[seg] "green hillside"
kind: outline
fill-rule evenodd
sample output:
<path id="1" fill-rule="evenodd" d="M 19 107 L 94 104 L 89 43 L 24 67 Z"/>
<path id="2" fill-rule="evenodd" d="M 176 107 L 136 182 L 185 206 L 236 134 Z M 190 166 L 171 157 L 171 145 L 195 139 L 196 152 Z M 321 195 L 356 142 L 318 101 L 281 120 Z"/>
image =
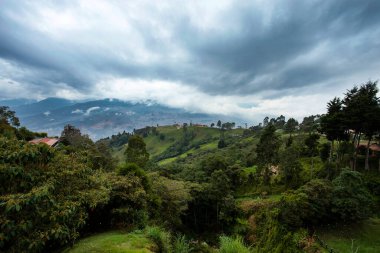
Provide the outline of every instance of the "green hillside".
<path id="1" fill-rule="evenodd" d="M 172 162 L 178 158 L 184 158 L 190 155 L 217 149 L 219 140 L 221 135 L 221 131 L 219 128 L 215 128 L 199 126 L 187 126 L 187 132 L 191 135 L 187 142 L 184 146 L 181 142 L 184 138 L 184 131 L 183 127 L 171 126 L 160 126 L 155 128 L 154 134 L 151 130 L 144 138 L 144 142 L 146 143 L 146 148 L 150 156 L 151 160 L 158 162 L 161 166 Z M 244 129 L 232 129 L 223 131 L 224 138 L 229 139 L 237 139 L 242 136 Z M 124 160 L 124 153 L 127 146 L 123 145 L 118 147 L 113 147 L 112 156 L 122 163 Z M 172 153 L 167 151 L 172 148 Z"/>

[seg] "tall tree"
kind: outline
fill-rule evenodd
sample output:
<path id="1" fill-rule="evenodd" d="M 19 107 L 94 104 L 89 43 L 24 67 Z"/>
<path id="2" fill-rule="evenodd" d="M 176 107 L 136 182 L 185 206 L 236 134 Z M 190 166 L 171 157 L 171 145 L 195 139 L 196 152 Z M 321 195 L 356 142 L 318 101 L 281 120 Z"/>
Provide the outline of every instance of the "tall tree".
<path id="1" fill-rule="evenodd" d="M 0 106 L 0 135 L 5 135 L 11 137 L 9 136 L 14 136 L 15 133 L 17 129 L 15 128 L 18 127 L 20 124 L 19 119 L 15 116 L 15 112 L 10 110 L 9 107 L 5 106 Z"/>
<path id="2" fill-rule="evenodd" d="M 298 187 L 301 182 L 300 172 L 302 171 L 302 166 L 299 160 L 299 153 L 297 149 L 293 146 L 290 146 L 280 153 L 280 174 L 286 186 L 294 188 Z"/>
<path id="3" fill-rule="evenodd" d="M 376 127 L 379 115 L 378 111 L 379 105 L 379 99 L 377 96 L 378 90 L 377 86 L 377 82 L 368 81 L 367 83 L 363 84 L 359 87 L 356 86 L 347 92 L 343 100 L 344 110 L 347 126 L 351 129 L 355 131 L 353 142 L 355 149 L 353 168 L 354 170 L 356 168 L 357 152 L 360 142 L 361 134 L 365 133 L 369 138 L 367 145 L 366 167 L 368 167 L 368 163 L 369 145 L 374 133 L 376 132 Z"/>
<path id="4" fill-rule="evenodd" d="M 289 133 L 290 137 L 294 131 L 295 131 L 297 126 L 298 126 L 298 121 L 293 118 L 289 118 L 284 127 L 285 132 Z"/>
<path id="5" fill-rule="evenodd" d="M 312 116 L 305 117 L 300 125 L 300 129 L 305 132 L 312 133 L 310 132 L 314 132 L 318 129 L 320 122 L 320 115 L 310 115 Z"/>
<path id="6" fill-rule="evenodd" d="M 318 148 L 317 150 L 318 145 L 318 141 L 320 137 L 320 135 L 318 134 L 310 134 L 305 140 L 305 144 L 308 149 L 307 152 L 308 154 L 311 158 L 311 177 L 313 176 L 314 164 L 314 155 L 315 157 L 318 153 Z"/>
<path id="7" fill-rule="evenodd" d="M 270 117 L 266 116 L 263 121 L 263 127 L 266 127 L 269 123 L 269 118 Z"/>
<path id="8" fill-rule="evenodd" d="M 267 184 L 269 183 L 271 170 L 271 166 L 275 165 L 278 161 L 278 154 L 280 146 L 280 141 L 279 137 L 275 134 L 276 129 L 274 125 L 269 124 L 264 130 L 261 136 L 258 144 L 256 150 L 257 155 L 256 160 L 259 167 L 262 171 L 264 179 L 264 183 Z"/>
<path id="9" fill-rule="evenodd" d="M 126 162 L 129 163 L 134 163 L 138 165 L 139 167 L 144 168 L 149 159 L 149 154 L 146 150 L 146 145 L 143 139 L 143 138 L 138 135 L 133 135 L 133 136 L 129 138 L 128 145 L 128 146 L 125 152 L 126 158 Z"/>
<path id="10" fill-rule="evenodd" d="M 286 124 L 285 116 L 282 115 L 280 116 L 276 119 L 275 125 L 277 129 L 283 129 L 285 124 Z"/>
<path id="11" fill-rule="evenodd" d="M 346 127 L 344 115 L 343 110 L 343 102 L 339 98 L 335 97 L 334 99 L 328 102 L 327 107 L 327 113 L 321 117 L 321 132 L 325 134 L 328 140 L 331 141 L 331 147 L 330 152 L 329 161 L 331 161 L 332 153 L 334 150 L 334 142 L 336 141 L 345 140 L 349 138 L 346 132 Z"/>
<path id="12" fill-rule="evenodd" d="M 16 127 L 20 126 L 20 123 L 18 117 L 15 116 L 15 112 L 10 110 L 9 107 L 5 106 L 0 106 L 0 123 L 3 124 L 10 125 Z"/>

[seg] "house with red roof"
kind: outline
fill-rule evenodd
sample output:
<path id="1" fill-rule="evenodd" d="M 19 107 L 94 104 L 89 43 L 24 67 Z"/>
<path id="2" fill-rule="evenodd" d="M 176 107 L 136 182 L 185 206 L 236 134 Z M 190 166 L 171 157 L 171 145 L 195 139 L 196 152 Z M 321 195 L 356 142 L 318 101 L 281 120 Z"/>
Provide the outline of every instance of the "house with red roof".
<path id="1" fill-rule="evenodd" d="M 59 139 L 57 138 L 52 138 L 44 137 L 46 138 L 42 138 L 34 139 L 30 141 L 29 142 L 29 143 L 36 144 L 43 143 L 51 147 L 55 147 L 59 142 Z"/>

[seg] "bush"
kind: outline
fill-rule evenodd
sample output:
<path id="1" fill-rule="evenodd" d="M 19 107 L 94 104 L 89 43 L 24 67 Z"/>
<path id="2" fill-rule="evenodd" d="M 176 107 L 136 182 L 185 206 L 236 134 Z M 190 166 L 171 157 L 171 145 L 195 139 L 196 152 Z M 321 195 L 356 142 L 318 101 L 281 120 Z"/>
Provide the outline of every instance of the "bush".
<path id="1" fill-rule="evenodd" d="M 333 195 L 332 208 L 332 212 L 337 215 L 337 219 L 348 220 L 358 220 L 367 218 L 370 216 L 372 209 L 372 201 L 371 196 L 367 189 L 363 179 L 361 173 L 345 169 L 337 178 L 333 180 L 334 190 Z"/>
<path id="2" fill-rule="evenodd" d="M 173 244 L 173 252 L 178 253 L 189 253 L 191 250 L 191 248 L 189 244 L 184 235 L 181 235 L 177 236 Z"/>
<path id="3" fill-rule="evenodd" d="M 222 253 L 248 253 L 252 252 L 252 251 L 251 247 L 246 246 L 243 241 L 241 237 L 237 237 L 233 238 L 226 236 L 221 236 L 220 239 L 220 247 L 219 252 Z"/>
<path id="4" fill-rule="evenodd" d="M 154 243 L 156 243 L 159 249 L 159 253 L 168 253 L 172 252 L 171 241 L 171 234 L 163 229 L 159 227 L 155 226 L 151 227 L 147 227 L 146 229 L 146 233 L 149 238 L 153 240 Z"/>

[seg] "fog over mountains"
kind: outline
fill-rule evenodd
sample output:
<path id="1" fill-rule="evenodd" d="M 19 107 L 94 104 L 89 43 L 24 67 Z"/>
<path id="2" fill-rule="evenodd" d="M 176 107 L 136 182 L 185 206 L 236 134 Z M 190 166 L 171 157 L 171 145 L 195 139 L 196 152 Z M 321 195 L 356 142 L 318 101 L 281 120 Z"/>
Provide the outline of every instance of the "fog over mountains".
<path id="1" fill-rule="evenodd" d="M 153 101 L 135 102 L 127 102 L 115 99 L 109 99 L 86 101 L 73 101 L 60 98 L 48 98 L 40 101 L 18 99 L 0 101 L 1 105 L 9 106 L 12 110 L 16 111 L 16 115 L 20 118 L 21 124 L 34 131 L 46 132 L 50 135 L 60 135 L 65 124 L 71 124 L 81 129 L 82 132 L 89 134 L 92 138 L 96 139 L 118 133 L 124 131 L 133 131 L 133 129 L 156 125 L 165 125 L 179 123 L 189 122 L 204 124 L 209 124 L 218 120 L 217 119 L 235 121 L 238 125 L 244 121 L 235 117 L 230 117 L 200 113 L 193 113 L 177 108 L 172 108 L 158 104 Z"/>

